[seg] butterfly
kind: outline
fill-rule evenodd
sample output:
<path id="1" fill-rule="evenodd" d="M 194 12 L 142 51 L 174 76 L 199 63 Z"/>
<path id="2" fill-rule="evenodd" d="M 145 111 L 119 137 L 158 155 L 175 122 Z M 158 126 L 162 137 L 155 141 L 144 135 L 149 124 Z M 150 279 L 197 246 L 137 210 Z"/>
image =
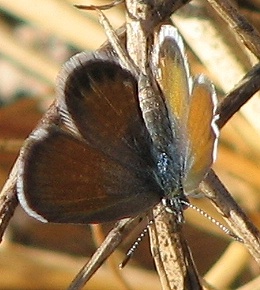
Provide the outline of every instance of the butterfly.
<path id="1" fill-rule="evenodd" d="M 71 58 L 64 66 L 58 77 L 56 99 L 36 128 L 27 139 L 19 155 L 17 190 L 19 201 L 28 214 L 44 222 L 67 223 L 100 223 L 137 215 L 150 209 L 162 200 L 167 209 L 178 216 L 178 220 L 182 221 L 183 201 L 187 201 L 187 196 L 196 189 L 206 175 L 215 159 L 218 135 L 216 108 L 217 100 L 213 84 L 204 76 L 191 77 L 182 39 L 173 25 L 162 25 L 155 34 L 149 66 L 161 95 L 153 94 L 147 103 L 140 96 L 140 82 L 137 76 L 123 66 L 116 56 L 103 51 L 91 53 L 83 52 Z"/>

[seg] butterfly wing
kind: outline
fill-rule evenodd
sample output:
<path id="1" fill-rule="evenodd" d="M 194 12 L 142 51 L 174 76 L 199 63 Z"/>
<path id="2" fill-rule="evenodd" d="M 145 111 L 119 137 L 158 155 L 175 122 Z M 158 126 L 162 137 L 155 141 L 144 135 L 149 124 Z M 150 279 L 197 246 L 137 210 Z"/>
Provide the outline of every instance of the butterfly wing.
<path id="1" fill-rule="evenodd" d="M 153 165 L 150 156 L 150 138 L 143 122 L 138 104 L 136 82 L 133 76 L 116 63 L 109 60 L 98 54 L 90 55 L 83 53 L 73 58 L 65 67 L 59 78 L 58 84 L 57 117 L 51 115 L 55 122 L 43 121 L 27 140 L 21 152 L 17 187 L 19 200 L 28 213 L 39 219 L 52 222 L 81 223 L 92 223 L 109 221 L 138 214 L 158 202 L 162 193 L 153 176 Z"/>
<path id="2" fill-rule="evenodd" d="M 185 153 L 185 149 L 187 145 L 186 132 L 186 125 L 189 102 L 190 88 L 190 78 L 189 69 L 186 57 L 184 53 L 184 47 L 183 42 L 176 28 L 171 25 L 162 25 L 159 31 L 156 35 L 152 61 L 154 75 L 161 90 L 162 94 L 167 110 L 167 117 L 169 121 L 172 133 L 172 139 L 168 146 L 168 154 L 171 164 L 168 170 L 170 172 L 167 183 L 172 185 L 170 191 L 179 191 L 182 185 L 182 178 L 184 167 L 183 165 Z M 169 195 L 175 194 L 174 192 Z"/>
<path id="3" fill-rule="evenodd" d="M 216 107 L 217 103 L 216 94 L 213 86 L 209 80 L 204 76 L 200 74 L 194 81 L 189 110 L 187 126 L 187 135 L 189 142 L 187 149 L 186 170 L 187 174 L 185 177 L 184 187 L 186 192 L 189 192 L 197 188 L 214 161 L 216 156 L 217 143 L 218 139 L 219 131 L 215 122 L 217 118 L 216 113 Z"/>
<path id="4" fill-rule="evenodd" d="M 162 25 L 156 39 L 156 43 L 153 54 L 153 60 L 155 75 L 157 81 L 163 93 L 169 116 L 169 117 L 173 123 L 182 123 L 187 114 L 188 108 L 190 89 L 190 75 L 187 60 L 184 51 L 184 44 L 176 28 L 171 25 Z"/>
<path id="5" fill-rule="evenodd" d="M 173 133 L 173 142 L 172 146 L 173 150 L 172 158 L 178 165 L 173 176 L 177 179 L 181 179 L 180 186 L 181 184 L 186 194 L 197 188 L 214 161 L 218 132 L 215 122 L 216 95 L 213 86 L 205 77 L 201 76 L 197 78 L 193 81 L 190 76 L 187 60 L 185 55 L 183 42 L 176 28 L 170 25 L 163 25 L 160 29 L 157 38 L 157 44 L 154 50 L 154 69 L 156 72 L 155 76 L 164 96 Z"/>

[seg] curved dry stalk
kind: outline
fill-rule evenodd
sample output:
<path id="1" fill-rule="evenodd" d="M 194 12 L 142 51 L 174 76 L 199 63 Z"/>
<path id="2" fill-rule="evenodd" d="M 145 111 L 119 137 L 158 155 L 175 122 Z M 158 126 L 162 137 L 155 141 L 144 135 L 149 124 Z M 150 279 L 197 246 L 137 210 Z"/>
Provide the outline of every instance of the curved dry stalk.
<path id="1" fill-rule="evenodd" d="M 217 120 L 217 124 L 221 129 L 235 113 L 260 89 L 260 64 L 257 64 L 250 70 L 236 86 L 224 99 L 219 105 L 217 111 L 219 115 L 219 119 Z"/>
<path id="2" fill-rule="evenodd" d="M 83 267 L 77 275 L 67 290 L 74 290 L 81 289 L 86 283 L 94 274 L 98 269 L 104 262 L 114 251 L 118 246 L 126 237 L 137 225 L 140 221 L 139 217 L 131 219 L 124 219 L 118 222 L 116 226 L 112 229 L 105 239 L 101 246 L 99 247 L 91 258 Z"/>
<path id="3" fill-rule="evenodd" d="M 229 0 L 207 0 L 210 4 L 216 11 L 227 23 L 231 28 L 237 34 L 248 49 L 260 60 L 260 36 L 257 30 L 247 21 L 245 17 L 243 17 Z"/>
<path id="4" fill-rule="evenodd" d="M 2 240 L 2 238 L 6 228 L 8 225 L 10 220 L 14 213 L 14 211 L 18 204 L 18 201 L 16 193 L 17 168 L 17 162 L 16 162 L 10 174 L 8 179 L 5 184 L 0 193 L 0 243 Z"/>
<path id="5" fill-rule="evenodd" d="M 221 182 L 213 170 L 211 170 L 200 187 L 203 192 L 205 193 L 206 197 L 210 199 L 216 206 L 220 210 L 227 222 L 234 231 L 236 235 L 243 239 L 245 245 L 257 262 L 260 264 L 260 234 L 256 227 L 252 224 L 248 218 L 242 210 L 233 199 L 230 194 Z"/>

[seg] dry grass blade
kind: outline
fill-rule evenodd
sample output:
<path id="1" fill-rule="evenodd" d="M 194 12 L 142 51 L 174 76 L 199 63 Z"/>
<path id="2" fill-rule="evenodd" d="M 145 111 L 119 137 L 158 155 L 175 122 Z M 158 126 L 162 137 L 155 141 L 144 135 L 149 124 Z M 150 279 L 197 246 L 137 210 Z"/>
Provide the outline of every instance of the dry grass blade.
<path id="1" fill-rule="evenodd" d="M 260 89 L 260 65 L 258 64 L 252 68 L 236 86 L 224 99 L 220 104 L 218 108 L 219 118 L 218 123 L 217 121 L 219 127 L 222 128 L 233 115 Z"/>
<path id="2" fill-rule="evenodd" d="M 207 0 L 211 5 L 219 14 L 230 26 L 236 33 L 240 37 L 242 41 L 255 56 L 260 60 L 260 35 L 256 29 L 241 15 L 232 3 L 228 0 Z"/>
<path id="3" fill-rule="evenodd" d="M 141 221 L 140 218 L 136 218 L 132 219 L 125 219 L 120 221 L 110 232 L 94 254 L 88 262 L 84 266 L 77 275 L 73 281 L 68 289 L 73 290 L 81 289 L 100 267 L 104 262 L 115 250 L 119 245 L 129 234 L 137 225 Z"/>
<path id="4" fill-rule="evenodd" d="M 243 239 L 244 243 L 254 258 L 260 265 L 260 236 L 259 232 L 255 226 L 250 222 L 248 218 L 238 205 L 235 202 L 229 193 L 213 171 L 211 170 L 205 179 L 205 182 L 202 183 L 201 188 L 205 194 L 220 210 L 226 220 L 237 235 Z"/>
<path id="5" fill-rule="evenodd" d="M 153 212 L 155 219 L 154 224 L 150 227 L 151 243 L 151 251 L 156 264 L 157 269 L 162 285 L 162 289 L 167 290 L 175 289 L 178 290 L 184 289 L 189 290 L 202 289 L 201 283 L 195 264 L 194 264 L 191 252 L 183 235 L 181 225 L 176 223 L 175 217 L 171 214 L 167 213 L 161 205 L 158 205 Z"/>
<path id="6" fill-rule="evenodd" d="M 16 166 L 14 166 L 10 174 L 8 179 L 5 184 L 0 193 L 0 243 L 2 240 L 2 238 L 6 228 L 9 223 L 10 220 L 14 213 L 14 211 L 18 204 L 18 200 L 16 194 L 16 182 L 17 170 Z"/>

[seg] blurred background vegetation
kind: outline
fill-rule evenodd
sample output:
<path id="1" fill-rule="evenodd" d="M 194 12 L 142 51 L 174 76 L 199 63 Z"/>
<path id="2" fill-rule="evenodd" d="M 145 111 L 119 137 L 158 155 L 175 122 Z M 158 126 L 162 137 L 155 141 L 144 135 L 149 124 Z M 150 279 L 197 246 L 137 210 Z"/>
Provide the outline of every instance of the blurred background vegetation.
<path id="1" fill-rule="evenodd" d="M 91 51 L 97 49 L 106 39 L 105 33 L 99 23 L 95 12 L 83 12 L 76 9 L 72 4 L 99 4 L 104 2 L 77 0 L 24 0 L 16 1 L 0 0 L 0 183 L 2 187 L 15 160 L 23 141 L 31 131 L 55 97 L 55 79 L 63 63 L 76 53 L 85 50 Z M 65 289 L 96 248 L 89 226 L 43 224 L 28 217 L 21 208 L 18 208 L 6 232 L 0 248 L 0 289 Z M 256 61 L 235 37 L 206 1 L 191 1 L 191 6 L 186 6 L 173 16 L 173 20 L 185 38 L 188 55 L 193 73 L 205 73 L 216 83 L 219 98 L 223 97 L 243 76 Z M 229 190 L 254 223 L 259 227 L 260 183 L 260 98 L 256 95 L 248 103 L 222 130 L 217 162 L 214 166 L 215 170 Z M 230 243 L 230 239 L 203 218 L 187 210 L 185 228 L 186 236 L 193 253 L 195 262 L 201 275 L 207 274 L 207 280 L 218 289 L 260 289 L 260 282 L 256 280 L 259 275 L 259 269 L 244 247 L 235 243 Z M 149 249 L 148 239 L 145 239 L 136 252 L 133 259 L 121 273 L 132 289 L 160 289 L 159 280 L 155 271 Z M 89 283 L 86 289 L 129 289 L 120 282 L 110 267 L 105 265 L 98 272 Z M 260 30 L 260 2 L 255 0 L 233 1 L 239 10 L 256 28 Z M 124 24 L 124 4 L 105 12 L 115 29 Z M 122 246 L 119 253 L 115 256 L 116 265 L 122 261 L 123 254 L 139 233 L 134 233 Z M 208 202 L 202 199 L 194 202 L 220 221 L 220 216 Z M 104 225 L 104 234 L 113 225 Z M 213 266 L 218 262 L 219 268 Z"/>

